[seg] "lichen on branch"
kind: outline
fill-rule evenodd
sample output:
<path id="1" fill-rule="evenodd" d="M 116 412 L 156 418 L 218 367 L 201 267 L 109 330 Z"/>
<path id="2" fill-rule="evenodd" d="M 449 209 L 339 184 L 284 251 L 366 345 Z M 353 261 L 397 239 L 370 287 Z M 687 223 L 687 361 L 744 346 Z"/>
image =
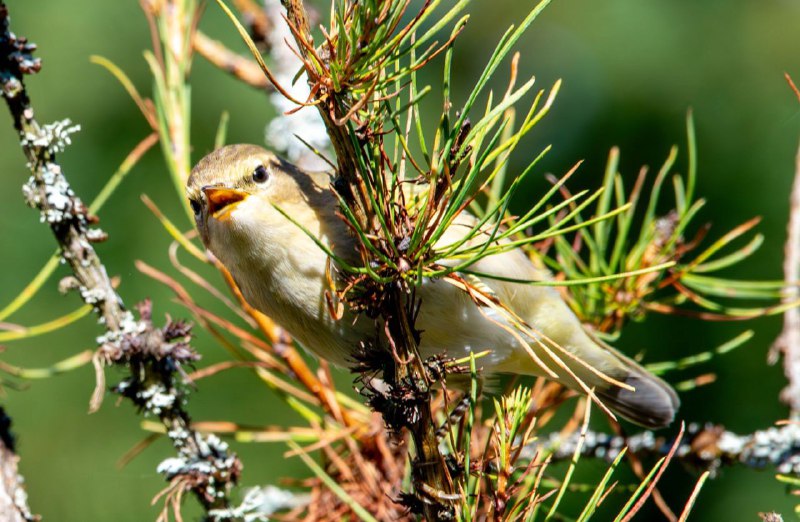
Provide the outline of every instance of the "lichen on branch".
<path id="1" fill-rule="evenodd" d="M 114 389 L 118 394 L 131 400 L 144 414 L 158 418 L 163 424 L 179 456 L 162 463 L 158 470 L 171 482 L 166 492 L 168 499 L 179 499 L 185 490 L 193 492 L 206 510 L 228 507 L 230 490 L 240 476 L 241 464 L 225 443 L 214 437 L 200 434 L 192 428 L 189 416 L 185 409 L 186 383 L 184 368 L 199 358 L 189 344 L 190 324 L 168 320 L 164 327 L 156 327 L 151 320 L 151 307 L 149 301 L 139 305 L 139 319 L 126 309 L 92 243 L 107 237 L 93 226 L 98 221 L 71 188 L 56 157 L 70 142 L 70 134 L 78 129 L 67 120 L 45 125 L 38 124 L 24 84 L 24 75 L 39 72 L 42 63 L 31 54 L 37 47 L 10 32 L 7 6 L 0 1 L 0 87 L 20 139 L 20 146 L 32 175 L 24 187 L 26 202 L 40 212 L 41 220 L 49 225 L 59 246 L 60 255 L 73 272 L 60 285 L 61 290 L 75 290 L 85 303 L 93 307 L 105 332 L 96 339 L 99 347 L 96 353 L 98 388 L 92 400 L 92 409 L 98 408 L 104 391 L 102 365 L 116 365 L 130 372 Z"/>

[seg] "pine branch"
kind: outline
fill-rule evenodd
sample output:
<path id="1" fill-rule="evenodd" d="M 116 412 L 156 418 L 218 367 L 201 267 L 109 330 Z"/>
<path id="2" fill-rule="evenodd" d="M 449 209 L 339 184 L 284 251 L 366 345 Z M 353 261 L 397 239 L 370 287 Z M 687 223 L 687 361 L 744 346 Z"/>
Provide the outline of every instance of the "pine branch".
<path id="1" fill-rule="evenodd" d="M 421 358 L 418 348 L 420 334 L 414 327 L 414 311 L 418 305 L 412 287 L 403 278 L 400 272 L 389 282 L 365 281 L 364 304 L 360 313 L 373 318 L 380 317 L 385 326 L 384 335 L 374 346 L 366 347 L 359 371 L 370 405 L 382 414 L 386 424 L 395 433 L 407 428 L 413 442 L 412 475 L 414 494 L 404 496 L 404 502 L 413 512 L 423 514 L 427 520 L 448 520 L 455 516 L 455 502 L 461 499 L 439 446 L 431 403 L 433 385 L 427 362 Z M 342 204 L 354 217 L 356 227 L 380 237 L 387 216 L 380 216 L 381 208 L 388 206 L 393 197 L 387 189 L 389 175 L 376 165 L 369 172 L 364 168 L 367 151 L 373 147 L 382 147 L 381 141 L 367 131 L 367 123 L 357 123 L 365 132 L 353 131 L 359 106 L 375 93 L 377 83 L 365 89 L 360 102 L 353 102 L 356 80 L 355 66 L 347 68 L 343 82 L 349 84 L 347 88 L 338 88 L 330 73 L 336 66 L 332 51 L 334 45 L 329 37 L 326 47 L 315 48 L 303 0 L 282 0 L 312 93 L 309 102 L 316 104 L 336 154 L 337 177 L 333 184 Z M 348 24 L 362 16 L 368 21 L 358 36 L 361 42 L 379 40 L 372 32 L 387 22 L 388 13 L 403 12 L 406 6 L 388 2 L 374 18 L 366 14 L 371 7 L 357 5 L 347 16 Z M 372 61 L 369 51 L 357 46 L 350 57 L 351 65 L 362 59 Z M 381 392 L 370 386 L 375 375 L 386 384 Z M 390 227 L 402 228 L 404 223 L 388 223 Z M 410 236 L 410 232 L 405 230 L 394 237 Z M 390 251 L 399 252 L 397 246 L 386 246 Z M 379 183 L 377 177 L 386 177 Z"/>

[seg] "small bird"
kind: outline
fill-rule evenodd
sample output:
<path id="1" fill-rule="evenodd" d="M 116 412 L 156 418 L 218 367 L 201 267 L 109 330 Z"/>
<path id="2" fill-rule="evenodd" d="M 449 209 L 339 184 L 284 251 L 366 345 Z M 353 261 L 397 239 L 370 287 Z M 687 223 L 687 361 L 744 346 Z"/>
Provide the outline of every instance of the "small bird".
<path id="1" fill-rule="evenodd" d="M 310 237 L 309 233 L 343 260 L 358 260 L 357 240 L 337 213 L 340 205 L 331 190 L 332 173 L 304 171 L 259 146 L 242 144 L 223 147 L 205 156 L 193 169 L 187 184 L 187 195 L 204 245 L 227 267 L 249 304 L 274 319 L 300 343 L 320 357 L 339 366 L 353 366 L 353 353 L 361 342 L 374 337 L 375 327 L 373 319 L 348 315 L 338 320 L 331 316 L 325 298 L 331 271 L 327 253 Z M 490 308 L 480 308 L 466 292 L 442 280 L 427 280 L 416 290 L 422 306 L 415 325 L 421 333 L 419 348 L 422 358 L 438 354 L 459 358 L 490 350 L 487 355 L 479 359 L 484 379 L 503 374 L 548 376 L 577 391 L 593 390 L 603 404 L 624 418 L 648 428 L 667 427 L 673 420 L 680 402 L 672 387 L 627 357 L 591 336 L 554 288 L 485 278 L 479 282 L 535 331 L 525 339 Z M 549 272 L 534 265 L 522 250 L 515 249 L 482 258 L 469 268 L 472 272 L 520 280 L 550 280 Z M 469 231 L 476 219 L 463 211 L 438 242 L 442 245 L 452 244 Z M 560 346 L 562 365 L 556 364 L 546 344 Z"/>

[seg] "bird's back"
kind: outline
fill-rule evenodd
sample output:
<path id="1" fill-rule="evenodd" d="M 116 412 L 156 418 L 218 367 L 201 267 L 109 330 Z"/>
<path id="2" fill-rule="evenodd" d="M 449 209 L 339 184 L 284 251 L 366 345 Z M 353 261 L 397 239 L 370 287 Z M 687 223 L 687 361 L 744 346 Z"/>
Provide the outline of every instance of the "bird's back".
<path id="1" fill-rule="evenodd" d="M 592 388 L 608 407 L 630 420 L 649 427 L 659 427 L 671 423 L 679 404 L 677 396 L 670 386 L 644 369 L 639 364 L 599 341 L 588 332 L 554 287 L 511 282 L 507 279 L 530 281 L 548 281 L 553 278 L 546 269 L 537 267 L 521 249 L 514 249 L 483 258 L 468 267 L 468 271 L 494 277 L 464 276 L 468 281 L 495 297 L 501 306 L 480 306 L 463 291 L 443 281 L 428 281 L 420 291 L 423 302 L 418 324 L 423 333 L 421 347 L 426 354 L 444 349 L 457 358 L 488 349 L 492 352 L 481 360 L 480 365 L 487 376 L 498 373 L 557 376 L 556 380 L 573 389 L 585 391 Z M 456 243 L 476 224 L 475 218 L 463 212 L 448 229 L 439 242 L 440 248 Z M 452 266 L 464 260 L 453 260 L 444 262 Z M 627 388 L 611 384 L 612 380 L 625 384 Z M 485 235 L 471 241 L 480 242 L 487 240 Z"/>

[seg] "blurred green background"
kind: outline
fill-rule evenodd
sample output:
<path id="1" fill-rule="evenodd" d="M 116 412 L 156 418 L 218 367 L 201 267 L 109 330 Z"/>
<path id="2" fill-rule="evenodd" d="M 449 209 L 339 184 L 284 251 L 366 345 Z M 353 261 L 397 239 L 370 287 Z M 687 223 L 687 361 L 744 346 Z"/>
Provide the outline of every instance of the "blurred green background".
<path id="1" fill-rule="evenodd" d="M 682 146 L 677 169 L 685 172 L 685 113 L 694 109 L 699 145 L 699 194 L 710 201 L 697 222 L 710 222 L 712 239 L 755 214 L 764 217 L 759 229 L 768 239 L 752 260 L 729 276 L 779 279 L 795 153 L 800 135 L 800 105 L 782 77 L 785 70 L 800 81 L 800 3 L 794 0 L 653 0 L 645 3 L 632 0 L 563 0 L 548 7 L 520 44 L 522 76 L 536 74 L 539 87 L 549 87 L 558 77 L 565 81 L 555 107 L 526 144 L 532 156 L 548 143 L 554 146 L 539 172 L 563 173 L 579 159 L 586 159 L 573 185 L 597 186 L 610 146 L 622 147 L 622 170 L 631 180 L 643 163 L 658 168 L 673 143 Z M 2 403 L 13 418 L 32 508 L 50 521 L 153 520 L 158 512 L 148 501 L 165 485 L 153 470 L 170 452 L 167 442 L 159 441 L 122 470 L 114 463 L 143 437 L 135 411 L 108 399 L 99 414 L 87 415 L 88 399 L 95 383 L 92 368 L 86 367 L 53 379 L 7 385 Z M 27 82 L 39 119 L 45 122 L 69 117 L 84 128 L 60 159 L 77 193 L 89 200 L 148 129 L 131 100 L 107 72 L 88 62 L 91 54 L 104 54 L 128 73 L 143 93 L 150 93 L 150 80 L 141 52 L 150 44 L 146 24 L 137 2 L 11 1 L 12 29 L 39 44 L 45 67 Z M 648 361 L 671 359 L 716 346 L 746 328 L 754 328 L 757 336 L 747 345 L 694 372 L 668 376 L 676 381 L 713 368 L 719 378 L 714 384 L 682 395 L 684 419 L 717 422 L 741 433 L 767 427 L 788 413 L 776 398 L 784 383 L 781 368 L 766 366 L 766 352 L 781 327 L 779 318 L 724 324 L 656 317 L 627 328 L 620 345 L 632 354 L 646 349 Z M 121 293 L 128 304 L 152 296 L 158 314 L 188 315 L 171 301 L 171 292 L 135 271 L 134 260 L 140 259 L 169 272 L 168 238 L 138 197 L 146 192 L 174 219 L 188 228 L 157 148 L 139 165 L 101 213 L 102 227 L 112 238 L 98 248 L 110 272 L 122 277 Z M 19 187 L 28 175 L 9 121 L 0 126 L 0 171 L 2 175 L 0 234 L 0 306 L 10 301 L 39 270 L 55 247 L 49 231 L 24 204 Z M 193 71 L 192 137 L 195 160 L 209 150 L 221 111 L 231 111 L 229 141 L 263 142 L 263 128 L 274 114 L 265 97 L 197 59 Z M 302 422 L 243 369 L 207 379 L 193 395 L 189 407 L 195 419 L 236 421 L 251 424 L 289 424 Z M 705 486 L 694 513 L 694 520 L 757 520 L 758 511 L 778 510 L 790 516 L 795 503 L 769 470 L 729 469 Z M 514 0 L 473 1 L 473 19 L 457 45 L 455 72 L 464 89 L 477 77 L 491 48 L 508 25 L 519 20 L 531 4 Z M 27 367 L 45 366 L 92 346 L 99 329 L 93 320 L 86 319 L 58 333 L 6 345 L 2 360 Z M 308 473 L 297 459 L 284 460 L 282 445 L 235 445 L 245 464 L 244 485 L 275 483 L 279 477 Z M 76 308 L 77 297 L 57 294 L 55 277 L 32 303 L 9 320 L 31 326 Z M 683 505 L 696 476 L 674 465 L 661 487 L 673 507 Z M 231 27 L 211 3 L 200 25 L 205 31 L 241 49 Z M 206 364 L 227 357 L 206 335 L 200 335 L 197 344 Z M 602 463 L 582 462 L 583 479 L 603 470 Z M 540 180 L 528 187 L 532 198 L 544 185 Z M 121 375 L 111 369 L 107 376 L 112 384 Z M 639 519 L 658 519 L 650 510 Z"/>

